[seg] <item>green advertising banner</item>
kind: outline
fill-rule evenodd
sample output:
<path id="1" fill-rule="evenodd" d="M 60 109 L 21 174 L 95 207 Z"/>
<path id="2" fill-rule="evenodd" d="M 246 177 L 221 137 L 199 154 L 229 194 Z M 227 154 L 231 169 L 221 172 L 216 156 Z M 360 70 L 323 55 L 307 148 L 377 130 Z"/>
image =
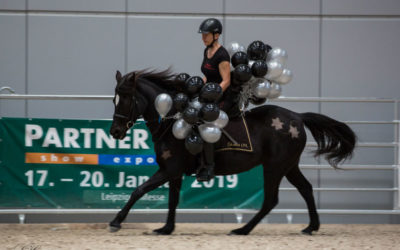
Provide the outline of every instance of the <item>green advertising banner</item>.
<path id="1" fill-rule="evenodd" d="M 147 180 L 158 168 L 155 158 L 151 136 L 144 123 L 139 121 L 128 133 L 124 140 L 114 140 L 109 133 L 111 120 L 74 120 L 7 118 L 0 118 L 0 208 L 120 208 L 125 204 L 133 190 Z M 205 208 L 218 208 L 231 209 L 235 208 L 258 209 L 263 199 L 263 180 L 261 168 L 257 167 L 251 171 L 237 175 L 225 176 L 218 176 L 209 182 L 199 184 L 193 176 L 184 176 L 179 207 L 188 209 Z M 168 183 L 143 196 L 133 208 L 168 208 Z"/>

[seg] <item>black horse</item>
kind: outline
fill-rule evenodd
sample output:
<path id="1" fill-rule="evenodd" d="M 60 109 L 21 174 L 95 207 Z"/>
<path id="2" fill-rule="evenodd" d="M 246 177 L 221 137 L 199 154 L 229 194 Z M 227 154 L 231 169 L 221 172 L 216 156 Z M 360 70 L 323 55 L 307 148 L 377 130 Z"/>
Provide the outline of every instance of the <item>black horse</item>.
<path id="1" fill-rule="evenodd" d="M 306 202 L 311 223 L 301 231 L 306 234 L 311 234 L 319 229 L 320 223 L 314 199 L 312 186 L 303 175 L 299 168 L 299 161 L 306 143 L 306 136 L 304 125 L 310 130 L 318 145 L 315 156 L 324 155 L 330 165 L 336 168 L 339 163 L 352 156 L 356 141 L 356 137 L 353 131 L 345 124 L 320 114 L 312 113 L 296 113 L 281 107 L 270 105 L 258 107 L 246 112 L 245 116 L 250 134 L 254 152 L 228 151 L 217 152 L 215 158 L 215 175 L 230 175 L 247 171 L 262 163 L 264 179 L 264 199 L 261 209 L 246 225 L 230 232 L 231 234 L 246 235 L 278 204 L 278 191 L 281 180 L 285 176 L 298 190 Z M 127 203 L 109 224 L 110 232 L 118 231 L 132 206 L 145 194 L 169 181 L 169 210 L 165 226 L 153 232 L 160 234 L 171 234 L 175 227 L 175 220 L 176 208 L 178 204 L 183 174 L 192 171 L 196 166 L 196 157 L 192 155 L 185 149 L 184 140 L 179 140 L 174 137 L 171 130 L 173 119 L 169 119 L 159 122 L 159 116 L 154 106 L 154 101 L 159 93 L 169 93 L 173 95 L 180 88 L 174 81 L 174 75 L 167 70 L 160 72 L 139 71 L 129 73 L 123 76 L 118 70 L 116 76 L 117 83 L 114 100 L 115 110 L 110 133 L 116 139 L 123 139 L 127 131 L 141 115 L 144 119 L 152 135 L 156 157 L 159 169 L 151 178 L 136 189 L 131 195 Z"/>

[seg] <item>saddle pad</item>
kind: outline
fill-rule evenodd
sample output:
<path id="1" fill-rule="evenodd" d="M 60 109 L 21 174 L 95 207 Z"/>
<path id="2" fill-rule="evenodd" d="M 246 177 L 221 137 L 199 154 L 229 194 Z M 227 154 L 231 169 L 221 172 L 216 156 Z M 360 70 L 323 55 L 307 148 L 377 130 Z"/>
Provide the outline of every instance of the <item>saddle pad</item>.
<path id="1" fill-rule="evenodd" d="M 238 151 L 253 152 L 253 148 L 249 132 L 246 121 L 243 115 L 239 117 L 234 119 L 230 121 L 224 129 L 237 143 L 232 142 L 223 132 L 220 140 L 215 144 L 215 152 L 228 151 Z"/>

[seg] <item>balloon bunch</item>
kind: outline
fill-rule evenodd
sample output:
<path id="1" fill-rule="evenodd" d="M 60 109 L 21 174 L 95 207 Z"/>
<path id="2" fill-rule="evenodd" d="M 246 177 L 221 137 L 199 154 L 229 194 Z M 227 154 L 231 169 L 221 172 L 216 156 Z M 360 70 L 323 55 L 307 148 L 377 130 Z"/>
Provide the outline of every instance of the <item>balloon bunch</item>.
<path id="1" fill-rule="evenodd" d="M 175 81 L 177 85 L 181 87 L 184 91 L 176 94 L 172 97 L 166 93 L 159 94 L 155 100 L 155 107 L 161 118 L 165 118 L 173 106 L 177 113 L 172 117 L 176 119 L 173 125 L 172 130 L 174 136 L 178 139 L 185 139 L 185 148 L 192 154 L 199 154 L 203 149 L 203 142 L 214 143 L 220 139 L 221 135 L 221 129 L 225 127 L 229 120 L 228 116 L 224 111 L 219 109 L 217 102 L 222 97 L 223 91 L 219 84 L 210 82 L 205 84 L 202 78 L 198 76 L 190 76 L 185 73 L 177 74 Z"/>
<path id="2" fill-rule="evenodd" d="M 281 85 L 284 85 L 290 82 L 293 76 L 292 71 L 286 68 L 286 63 L 288 56 L 286 51 L 278 47 L 272 48 L 271 46 L 260 41 L 254 41 L 249 44 L 246 51 L 245 47 L 236 42 L 229 43 L 228 50 L 231 57 L 232 70 L 231 75 L 231 83 L 235 86 L 239 86 L 242 88 L 240 102 L 242 106 L 247 106 L 249 101 L 254 104 L 257 105 L 264 103 L 268 98 L 271 99 L 279 97 L 282 90 Z"/>

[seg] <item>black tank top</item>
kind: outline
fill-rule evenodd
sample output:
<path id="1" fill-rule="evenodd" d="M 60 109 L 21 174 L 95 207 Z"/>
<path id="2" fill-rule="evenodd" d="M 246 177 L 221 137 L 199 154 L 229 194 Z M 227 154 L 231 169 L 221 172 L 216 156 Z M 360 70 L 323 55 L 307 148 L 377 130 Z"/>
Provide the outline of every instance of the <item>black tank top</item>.
<path id="1" fill-rule="evenodd" d="M 207 59 L 207 47 L 204 51 L 204 56 L 201 68 L 202 73 L 206 76 L 208 82 L 222 83 L 222 78 L 219 71 L 219 64 L 224 61 L 226 61 L 230 62 L 230 57 L 226 49 L 222 46 L 217 49 L 217 50 L 213 56 L 209 59 L 208 57 Z"/>

